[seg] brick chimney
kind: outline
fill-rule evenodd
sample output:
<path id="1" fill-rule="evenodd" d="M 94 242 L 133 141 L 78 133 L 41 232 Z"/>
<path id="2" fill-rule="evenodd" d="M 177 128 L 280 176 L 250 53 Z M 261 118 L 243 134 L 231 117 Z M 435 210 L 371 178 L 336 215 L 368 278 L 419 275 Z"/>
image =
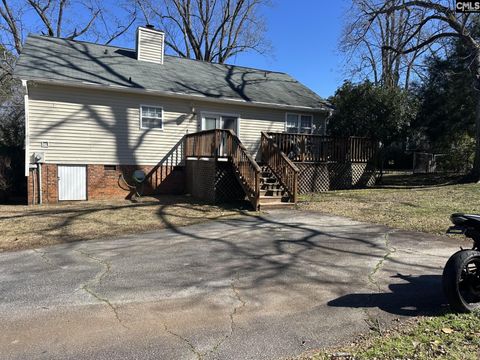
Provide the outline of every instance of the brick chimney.
<path id="1" fill-rule="evenodd" d="M 144 61 L 152 62 L 160 64 L 163 64 L 164 50 L 164 32 L 155 29 L 153 25 L 147 25 L 144 27 L 137 27 L 136 46 L 136 50 L 137 60 Z"/>

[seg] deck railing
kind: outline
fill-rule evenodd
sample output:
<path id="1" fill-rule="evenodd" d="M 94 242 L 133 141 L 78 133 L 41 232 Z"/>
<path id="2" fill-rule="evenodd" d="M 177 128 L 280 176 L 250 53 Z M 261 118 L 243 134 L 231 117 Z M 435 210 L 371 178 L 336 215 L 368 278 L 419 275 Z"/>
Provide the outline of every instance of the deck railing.
<path id="1" fill-rule="evenodd" d="M 373 160 L 377 151 L 377 146 L 371 139 L 360 137 L 341 138 L 328 136 L 303 134 L 277 133 L 268 132 L 268 134 L 279 148 L 283 152 L 287 155 L 289 159 L 295 162 L 368 162 Z"/>
<path id="2" fill-rule="evenodd" d="M 228 158 L 232 163 L 236 171 L 236 176 L 239 178 L 240 182 L 253 206 L 257 209 L 259 204 L 260 184 L 260 177 L 261 169 L 232 130 L 214 129 L 216 130 L 208 130 L 185 135 L 185 158 L 193 157 L 200 158 L 204 157 L 209 158 Z"/>
<path id="3" fill-rule="evenodd" d="M 149 183 L 152 189 L 157 189 L 164 180 L 174 171 L 176 167 L 184 165 L 184 159 L 185 161 L 184 152 L 184 138 L 182 137 L 177 143 L 164 157 L 156 166 L 152 168 L 150 172 L 146 176 L 145 183 Z"/>
<path id="4" fill-rule="evenodd" d="M 261 141 L 260 146 L 262 161 L 270 167 L 271 169 L 290 195 L 292 202 L 296 202 L 296 200 L 298 189 L 298 176 L 299 170 L 291 160 L 280 149 L 271 137 L 266 132 L 261 132 Z"/>

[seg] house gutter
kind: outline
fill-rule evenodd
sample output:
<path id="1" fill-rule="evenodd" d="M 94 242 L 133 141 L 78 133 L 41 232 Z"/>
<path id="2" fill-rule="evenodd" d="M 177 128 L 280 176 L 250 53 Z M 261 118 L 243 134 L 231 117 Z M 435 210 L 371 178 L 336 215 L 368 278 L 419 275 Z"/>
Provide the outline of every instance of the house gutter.
<path id="1" fill-rule="evenodd" d="M 41 164 L 30 164 L 30 147 L 29 124 L 29 102 L 28 85 L 28 81 L 22 78 L 21 82 L 24 89 L 24 124 L 25 138 L 24 143 L 25 151 L 25 155 L 24 173 L 26 177 L 30 177 L 30 169 L 37 169 L 37 179 L 32 180 L 33 191 L 32 200 L 32 204 L 35 204 L 35 180 L 38 184 L 38 197 L 39 204 L 42 204 L 42 181 Z"/>
<path id="2" fill-rule="evenodd" d="M 24 172 L 26 177 L 28 177 L 30 172 L 29 143 L 30 139 L 29 134 L 29 103 L 28 88 L 28 84 L 27 80 L 22 79 L 21 81 L 24 89 L 24 119 L 25 125 L 24 123 L 25 129 L 25 167 Z"/>
<path id="3" fill-rule="evenodd" d="M 320 111 L 330 111 L 332 108 L 326 105 L 318 108 L 303 106 L 287 105 L 283 104 L 249 101 L 229 98 L 211 98 L 206 96 L 200 95 L 185 94 L 172 92 L 141 88 L 133 88 L 121 86 L 95 83 L 89 82 L 69 82 L 53 80 L 48 80 L 41 78 L 28 78 L 27 80 L 37 83 L 50 85 L 53 84 L 64 86 L 91 89 L 101 89 L 126 93 L 143 94 L 149 94 L 172 98 L 202 101 L 216 103 L 220 103 L 242 105 L 254 107 L 271 108 L 276 108 L 288 110 L 297 110 L 317 112 Z"/>

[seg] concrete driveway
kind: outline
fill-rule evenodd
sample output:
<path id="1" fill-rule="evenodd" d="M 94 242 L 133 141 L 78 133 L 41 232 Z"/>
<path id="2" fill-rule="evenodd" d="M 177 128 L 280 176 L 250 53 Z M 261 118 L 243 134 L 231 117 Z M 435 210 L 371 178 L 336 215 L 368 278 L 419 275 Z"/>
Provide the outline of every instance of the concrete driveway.
<path id="1" fill-rule="evenodd" d="M 441 270 L 448 257 L 458 249 L 459 243 L 453 239 L 448 241 L 423 234 L 403 232 L 341 218 L 297 211 L 278 211 L 258 217 L 242 217 L 109 240 L 74 243 L 33 250 L 0 254 L 0 359 L 276 359 L 297 355 L 308 350 L 350 341 L 352 336 L 367 331 L 372 324 L 387 324 L 397 318 L 437 312 L 444 301 L 441 288 Z"/>

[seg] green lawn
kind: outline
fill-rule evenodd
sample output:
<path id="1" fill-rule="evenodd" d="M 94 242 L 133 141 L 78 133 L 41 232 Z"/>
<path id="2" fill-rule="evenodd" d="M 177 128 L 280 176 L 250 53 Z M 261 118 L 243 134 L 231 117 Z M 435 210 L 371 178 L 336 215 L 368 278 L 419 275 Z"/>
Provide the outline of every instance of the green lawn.
<path id="1" fill-rule="evenodd" d="M 440 234 L 444 233 L 450 224 L 449 216 L 455 212 L 469 212 L 480 213 L 480 184 L 458 184 L 452 183 L 452 178 L 423 177 L 417 176 L 387 176 L 382 187 L 357 190 L 334 191 L 330 192 L 302 195 L 299 207 L 306 210 L 316 211 L 349 217 L 357 220 L 381 224 L 394 228 Z M 418 185 L 422 182 L 429 184 L 425 186 Z"/>
<path id="2" fill-rule="evenodd" d="M 480 314 L 446 314 L 442 316 L 423 318 L 412 324 L 403 325 L 402 328 L 383 334 L 373 335 L 355 345 L 339 349 L 324 351 L 308 356 L 301 357 L 302 360 L 348 360 L 352 359 L 359 360 L 383 359 L 388 360 L 406 359 L 428 360 L 432 359 L 445 360 L 475 360 L 480 359 Z M 337 356 L 342 353 L 342 357 Z"/>
<path id="3" fill-rule="evenodd" d="M 357 220 L 385 225 L 394 228 L 440 234 L 444 234 L 450 223 L 449 216 L 455 212 L 467 212 L 480 213 L 480 184 L 459 184 L 457 177 L 419 176 L 386 176 L 382 185 L 374 188 L 358 190 L 338 191 L 305 195 L 301 199 L 300 208 L 304 209 L 349 217 Z M 369 334 L 354 346 L 324 351 L 301 359 L 329 360 L 370 359 L 416 359 L 420 360 L 441 359 L 456 359 L 461 360 L 480 359 L 480 314 L 446 314 L 435 317 L 418 318 L 407 324 L 402 325 L 400 329 L 382 334 Z"/>

